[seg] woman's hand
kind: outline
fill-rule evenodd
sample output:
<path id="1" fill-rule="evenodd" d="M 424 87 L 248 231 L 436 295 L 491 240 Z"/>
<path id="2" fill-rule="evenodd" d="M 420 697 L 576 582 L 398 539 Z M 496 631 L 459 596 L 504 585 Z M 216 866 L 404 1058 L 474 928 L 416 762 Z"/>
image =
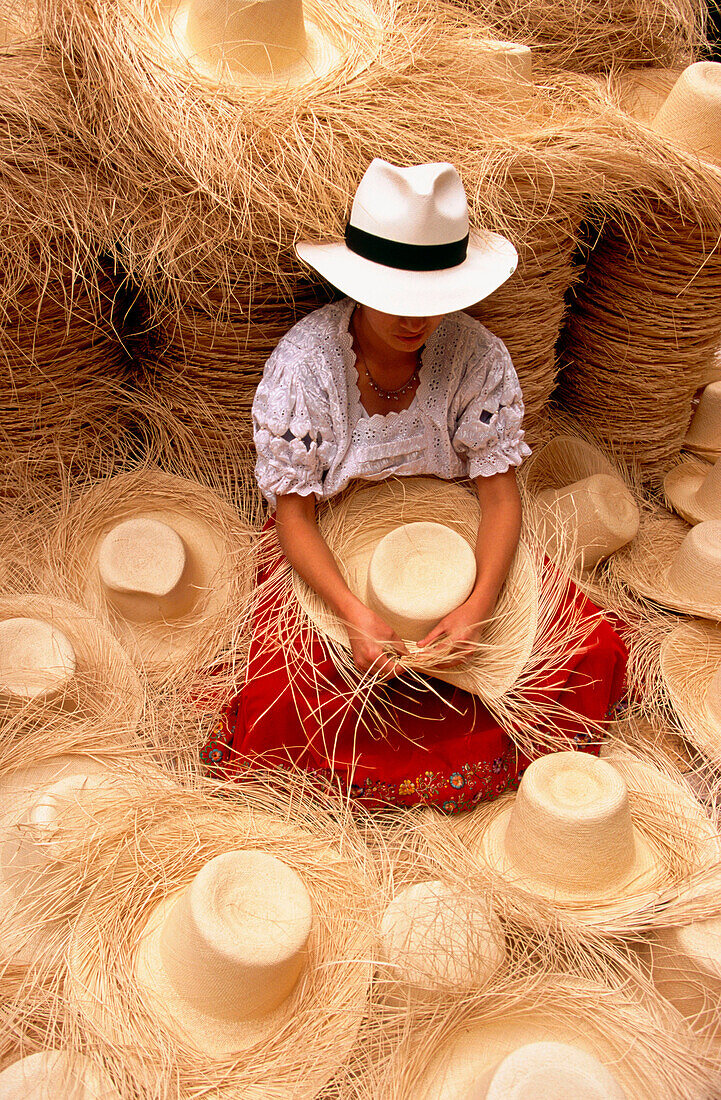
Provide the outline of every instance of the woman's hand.
<path id="1" fill-rule="evenodd" d="M 401 639 L 381 617 L 358 601 L 356 606 L 346 612 L 345 617 L 355 666 L 362 672 L 372 671 L 379 679 L 386 680 L 398 674 L 400 670 L 395 655 L 402 656 L 408 652 Z"/>
<path id="2" fill-rule="evenodd" d="M 488 620 L 493 612 L 496 599 L 475 591 L 465 602 L 446 615 L 418 644 L 419 648 L 429 648 L 429 656 L 439 656 L 438 664 L 447 669 L 460 665 L 472 655 L 475 650 L 475 644 L 480 638 Z"/>

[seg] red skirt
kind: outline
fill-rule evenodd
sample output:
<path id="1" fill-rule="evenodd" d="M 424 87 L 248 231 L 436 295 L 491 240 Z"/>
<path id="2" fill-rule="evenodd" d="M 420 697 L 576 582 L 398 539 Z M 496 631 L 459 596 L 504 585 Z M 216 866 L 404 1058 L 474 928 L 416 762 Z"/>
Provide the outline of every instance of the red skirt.
<path id="1" fill-rule="evenodd" d="M 493 716 L 475 696 L 430 677 L 420 686 L 408 686 L 397 679 L 373 690 L 373 713 L 383 715 L 382 723 L 367 721 L 367 698 L 349 692 L 320 639 L 314 634 L 297 642 L 297 653 L 257 640 L 252 644 L 246 683 L 223 713 L 202 753 L 207 770 L 225 775 L 250 767 L 301 769 L 322 781 L 331 781 L 369 808 L 431 804 L 449 813 L 470 809 L 480 801 L 492 799 L 517 784 L 528 762 Z M 600 723 L 610 716 L 622 696 L 627 655 L 622 640 L 596 608 L 574 585 L 570 585 L 558 617 L 571 601 L 585 615 L 598 619 L 579 652 L 569 654 L 549 685 L 539 685 L 548 701 L 567 708 L 563 728 L 570 744 L 593 752 L 599 749 L 586 732 L 586 718 Z M 257 639 L 267 639 L 276 608 L 269 602 L 256 611 Z"/>

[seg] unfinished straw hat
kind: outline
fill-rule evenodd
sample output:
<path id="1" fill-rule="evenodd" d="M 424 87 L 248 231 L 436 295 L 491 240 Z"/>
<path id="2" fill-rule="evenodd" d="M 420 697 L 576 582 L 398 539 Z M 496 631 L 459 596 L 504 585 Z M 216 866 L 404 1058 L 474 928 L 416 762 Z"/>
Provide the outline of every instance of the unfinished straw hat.
<path id="1" fill-rule="evenodd" d="M 699 461 L 686 461 L 672 469 L 664 478 L 664 492 L 670 506 L 692 525 L 707 520 L 721 520 L 721 458 L 712 467 Z"/>
<path id="2" fill-rule="evenodd" d="M 608 926 L 654 908 L 692 874 L 720 859 L 717 832 L 687 789 L 654 766 L 625 753 L 609 754 L 604 761 L 584 752 L 560 752 L 540 757 L 527 768 L 517 792 L 466 816 L 466 821 L 454 822 L 454 831 L 468 851 L 468 858 L 505 879 L 512 886 L 589 925 Z M 676 842 L 688 855 L 676 866 Z M 650 803 L 660 820 L 655 822 L 649 815 Z M 682 844 L 673 839 L 683 834 Z"/>
<path id="3" fill-rule="evenodd" d="M 692 419 L 684 443 L 684 447 L 712 461 L 721 456 L 721 380 L 706 385 L 700 395 L 699 402 Z"/>
<path id="4" fill-rule="evenodd" d="M 106 797 L 117 798 L 118 788 L 127 789 L 127 785 L 109 761 L 87 755 L 68 754 L 40 763 L 35 763 L 0 776 L 0 958 L 11 959 L 15 964 L 30 965 L 41 957 L 45 939 L 42 927 L 29 928 L 21 905 L 30 892 L 42 893 L 45 872 L 60 851 L 66 826 L 75 813 Z"/>
<path id="5" fill-rule="evenodd" d="M 166 474 L 155 468 L 116 476 L 96 485 L 70 505 L 55 535 L 57 555 L 72 586 L 89 609 L 110 623 L 114 631 L 151 679 L 176 674 L 188 664 L 195 666 L 210 663 L 243 613 L 251 591 L 253 572 L 250 526 L 222 498 L 200 483 Z"/>
<path id="6" fill-rule="evenodd" d="M 614 466 L 599 449 L 579 437 L 561 434 L 533 454 L 526 464 L 524 483 L 536 502 L 534 521 L 538 533 L 550 557 L 559 562 L 569 562 L 574 572 L 589 573 L 602 561 L 636 536 L 639 522 L 639 509 L 630 491 Z"/>
<path id="7" fill-rule="evenodd" d="M 673 1010 L 665 1011 L 652 995 L 646 1005 L 616 985 L 572 975 L 530 973 L 521 979 L 462 1002 L 449 1003 L 445 1015 L 408 1027 L 394 1058 L 394 1078 L 404 1083 L 392 1092 L 400 1100 L 490 1100 L 541 1100 L 646 1100 L 650 1097 L 667 1100 L 700 1096 L 703 1075 L 683 1021 Z"/>
<path id="8" fill-rule="evenodd" d="M 297 254 L 333 285 L 358 302 L 383 312 L 406 316 L 431 316 L 464 309 L 488 296 L 514 273 L 518 259 L 516 249 L 505 237 L 486 231 L 470 231 L 466 193 L 457 170 L 451 163 L 431 163 L 402 168 L 375 157 L 364 174 L 357 189 L 343 242 L 316 243 L 302 242 L 296 246 Z"/>
<path id="9" fill-rule="evenodd" d="M 721 765 L 721 627 L 711 623 L 695 622 L 678 624 L 664 639 L 660 653 L 660 670 L 663 682 L 674 709 L 681 723 L 686 739 L 715 764 Z"/>
<path id="10" fill-rule="evenodd" d="M 690 528 L 684 522 L 669 514 L 646 512 L 642 516 L 639 533 L 634 541 L 611 559 L 609 566 L 612 575 L 636 593 L 665 607 L 703 618 L 721 621 L 721 520 L 705 520 Z"/>
<path id="11" fill-rule="evenodd" d="M 397 478 L 370 485 L 360 483 L 325 505 L 318 515 L 319 528 L 352 592 L 367 605 L 373 601 L 369 593 L 369 569 L 382 539 L 407 525 L 432 523 L 450 529 L 449 544 L 456 543 L 450 536 L 459 535 L 473 554 L 480 519 L 477 497 L 459 485 L 428 478 Z M 411 654 L 408 665 L 487 699 L 499 699 L 515 682 L 529 658 L 536 632 L 538 609 L 538 584 L 530 551 L 521 540 L 491 621 L 483 634 L 479 650 L 459 669 L 443 669 L 413 643 L 414 633 L 418 639 L 420 624 L 414 592 L 406 593 L 407 603 L 399 618 L 416 627 L 405 637 Z M 294 577 L 294 589 L 298 602 L 314 626 L 325 638 L 349 650 L 348 633 L 343 623 L 297 573 Z M 426 568 L 425 576 L 443 575 L 444 564 L 442 558 L 448 544 L 442 542 L 443 549 Z M 387 590 L 392 586 L 387 573 L 381 583 L 386 603 L 392 602 Z M 459 595 L 453 581 L 453 600 Z M 403 559 L 396 557 L 396 567 Z M 398 571 L 399 584 L 403 568 Z"/>
<path id="12" fill-rule="evenodd" d="M 358 842 L 318 813 L 314 831 L 296 823 L 306 818 L 299 786 L 285 808 L 286 818 L 262 808 L 269 798 L 250 786 L 223 799 L 185 790 L 134 820 L 133 850 L 115 859 L 115 873 L 129 883 L 121 896 L 108 892 L 90 899 L 75 923 L 68 954 L 67 998 L 82 1017 L 83 1032 L 132 1053 L 132 1070 L 140 1080 L 155 1072 L 166 1051 L 172 1051 L 172 1074 L 254 1100 L 270 1095 L 314 1098 L 348 1054 L 362 1020 L 372 974 L 374 893 Z"/>
<path id="13" fill-rule="evenodd" d="M 165 43 L 178 57 L 190 63 L 200 75 L 261 91 L 291 89 L 321 80 L 340 68 L 359 69 L 368 64 L 380 42 L 381 24 L 370 5 L 358 0 L 337 8 L 310 0 L 200 0 L 181 0 L 171 6 L 167 17 Z"/>
<path id="14" fill-rule="evenodd" d="M 717 917 L 693 922 L 689 924 L 655 930 L 649 940 L 651 971 L 657 989 L 689 1022 L 693 1028 L 713 1040 L 721 1039 L 721 1018 L 719 1014 L 719 1004 L 721 1000 L 721 918 Z"/>
<path id="15" fill-rule="evenodd" d="M 34 594 L 0 597 L 0 720 L 14 717 L 50 721 L 51 715 L 65 715 L 68 725 L 102 719 L 103 732 L 117 738 L 124 732 L 129 739 L 139 722 L 144 696 L 142 685 L 125 650 L 108 629 L 85 609 L 67 601 Z"/>
<path id="16" fill-rule="evenodd" d="M 35 1053 L 13 1063 L 0 1073 L 0 1099 L 5 1100 L 122 1100 L 105 1073 L 87 1058 L 77 1053 L 60 1049 L 53 1049 Z"/>
<path id="17" fill-rule="evenodd" d="M 671 89 L 668 96 L 655 116 L 652 127 L 657 133 L 697 155 L 702 161 L 721 171 L 721 62 L 702 61 L 691 65 L 685 69 Z"/>
<path id="18" fill-rule="evenodd" d="M 386 908 L 381 921 L 380 934 L 380 975 L 384 1000 L 400 1004 L 419 1002 L 435 997 L 446 998 L 452 992 L 461 992 L 486 987 L 506 962 L 506 944 L 503 929 L 488 900 L 440 880 L 416 882 L 400 890 Z"/>

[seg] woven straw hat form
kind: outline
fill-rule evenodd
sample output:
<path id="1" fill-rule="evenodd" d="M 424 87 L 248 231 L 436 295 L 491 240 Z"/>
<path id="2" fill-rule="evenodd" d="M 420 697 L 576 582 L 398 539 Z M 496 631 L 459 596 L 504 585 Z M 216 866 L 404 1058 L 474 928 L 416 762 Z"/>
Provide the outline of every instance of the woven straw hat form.
<path id="1" fill-rule="evenodd" d="M 504 932 L 488 901 L 479 895 L 472 895 L 440 880 L 430 880 L 412 884 L 400 890 L 386 908 L 380 926 L 380 973 L 385 1001 L 401 1004 L 420 1002 L 436 995 L 447 997 L 450 991 L 460 991 L 485 987 L 506 963 L 506 949 Z"/>
<path id="2" fill-rule="evenodd" d="M 721 918 L 711 918 L 684 925 L 656 930 L 649 939 L 651 970 L 654 982 L 659 992 L 685 1016 L 694 1028 L 712 1039 L 721 1038 L 721 1019 L 719 1015 L 719 1003 L 721 999 Z"/>
<path id="3" fill-rule="evenodd" d="M 670 471 L 664 478 L 664 490 L 668 504 L 692 525 L 707 520 L 721 520 L 721 459 L 717 459 L 712 467 L 697 461 L 688 461 L 682 463 Z"/>
<path id="4" fill-rule="evenodd" d="M 721 169 L 721 63 L 708 61 L 696 63 L 685 69 L 676 82 L 653 120 L 652 128 L 658 133 L 695 154 L 704 162 Z"/>
<path id="5" fill-rule="evenodd" d="M 65 561 L 64 572 L 88 609 L 110 622 L 116 634 L 152 679 L 171 673 L 184 661 L 209 662 L 232 615 L 241 613 L 249 595 L 253 576 L 250 530 L 230 505 L 204 485 L 155 470 L 145 470 L 112 478 L 96 485 L 73 502 L 56 533 L 57 556 Z"/>
<path id="6" fill-rule="evenodd" d="M 12 1064 L 0 1073 L 0 1097 L 4 1100 L 121 1100 L 120 1096 L 102 1071 L 85 1057 L 58 1049 L 35 1053 Z"/>
<path id="7" fill-rule="evenodd" d="M 590 572 L 603 560 L 634 538 L 638 530 L 639 512 L 635 500 L 614 466 L 598 448 L 578 437 L 570 435 L 559 435 L 534 453 L 525 465 L 524 484 L 536 501 L 533 521 L 550 557 L 564 563 L 573 555 L 572 568 L 578 572 Z"/>
<path id="8" fill-rule="evenodd" d="M 667 513 L 648 511 L 642 514 L 639 533 L 633 541 L 610 559 L 609 569 L 613 576 L 640 595 L 664 607 L 713 620 L 721 620 L 721 520 L 706 520 L 691 528 L 681 520 Z"/>
<path id="9" fill-rule="evenodd" d="M 563 752 L 540 757 L 527 768 L 517 794 L 506 796 L 452 824 L 466 854 L 452 860 L 469 873 L 472 862 L 501 876 L 508 885 L 588 925 L 607 928 L 625 926 L 628 918 L 644 911 L 652 911 L 671 890 L 677 898 L 682 884 L 695 872 L 720 859 L 716 830 L 685 786 L 669 779 L 663 771 L 627 753 L 611 752 L 603 761 L 582 752 Z M 676 854 L 679 846 L 689 854 L 679 863 Z M 683 831 L 683 843 L 670 839 Z"/>
<path id="10" fill-rule="evenodd" d="M 475 545 L 479 520 L 479 508 L 476 496 L 459 485 L 428 478 L 387 479 L 379 484 L 357 484 L 324 507 L 319 514 L 319 528 L 336 559 L 349 587 L 364 603 L 368 602 L 368 569 L 376 547 L 387 534 L 403 524 L 421 522 L 441 523 L 462 536 L 472 550 Z M 408 638 L 411 666 L 485 698 L 499 698 L 517 679 L 530 654 L 536 631 L 538 599 L 538 586 L 530 552 L 521 541 L 491 621 L 482 636 L 482 649 L 461 668 L 452 670 L 435 666 Z M 295 574 L 294 589 L 299 604 L 320 634 L 347 649 L 348 637 L 345 626 L 304 581 Z"/>
<path id="11" fill-rule="evenodd" d="M 138 726 L 143 702 L 143 688 L 126 652 L 107 628 L 84 609 L 66 601 L 33 594 L 0 597 L 0 718 L 19 714 L 38 717 L 49 710 L 63 712 L 71 720 L 102 717 L 103 725 L 131 732 Z"/>
<path id="12" fill-rule="evenodd" d="M 165 37 L 166 47 L 190 63 L 200 75 L 246 87 L 250 91 L 293 89 L 324 78 L 350 62 L 359 70 L 367 65 L 378 47 L 381 36 L 381 25 L 370 4 L 355 0 L 341 10 L 307 0 L 259 0 L 181 0 L 170 10 Z"/>
<path id="13" fill-rule="evenodd" d="M 664 684 L 674 709 L 680 720 L 687 740 L 716 764 L 721 764 L 721 627 L 709 623 L 696 622 L 680 624 L 664 639 L 660 654 L 660 669 Z"/>
<path id="14" fill-rule="evenodd" d="M 698 404 L 690 424 L 683 447 L 711 461 L 721 456 L 721 380 L 709 384 L 702 390 Z"/>

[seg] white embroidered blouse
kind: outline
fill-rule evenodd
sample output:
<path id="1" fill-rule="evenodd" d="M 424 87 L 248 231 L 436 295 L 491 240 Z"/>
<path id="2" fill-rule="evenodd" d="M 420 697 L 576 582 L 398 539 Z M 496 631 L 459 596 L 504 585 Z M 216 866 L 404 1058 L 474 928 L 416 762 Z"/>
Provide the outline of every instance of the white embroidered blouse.
<path id="1" fill-rule="evenodd" d="M 353 479 L 380 480 L 393 475 L 434 475 L 444 479 L 495 475 L 518 465 L 532 452 L 523 439 L 522 422 L 524 407 L 518 378 L 504 343 L 463 311 L 447 315 L 422 348 L 417 391 L 408 409 L 370 416 L 362 405 L 349 325 L 355 302 L 347 298 L 320 308 L 301 320 L 282 338 L 267 361 L 253 403 L 254 439 L 257 451 L 256 478 L 266 500 L 275 509 L 278 495 L 296 494 L 327 499 L 340 492 Z"/>

